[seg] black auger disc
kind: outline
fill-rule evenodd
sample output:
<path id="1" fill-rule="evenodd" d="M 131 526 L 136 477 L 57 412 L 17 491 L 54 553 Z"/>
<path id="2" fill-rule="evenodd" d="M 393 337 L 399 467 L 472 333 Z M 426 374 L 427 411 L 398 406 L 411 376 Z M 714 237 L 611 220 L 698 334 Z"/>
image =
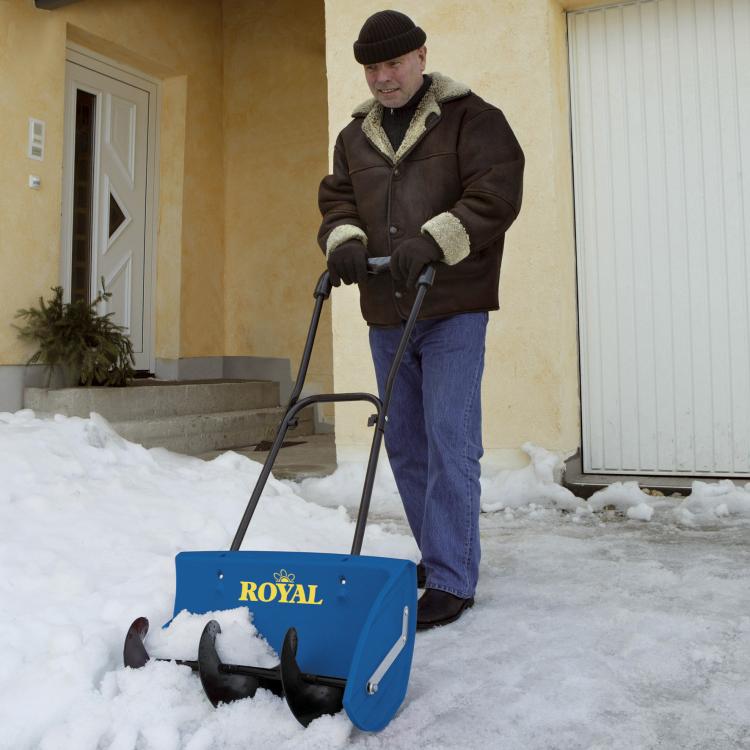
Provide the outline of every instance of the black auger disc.
<path id="1" fill-rule="evenodd" d="M 200 678 L 206 695 L 214 706 L 254 696 L 258 688 L 264 688 L 282 696 L 281 680 L 278 667 L 270 669 L 223 664 L 216 650 L 215 641 L 221 630 L 219 623 L 212 620 L 204 628 L 199 645 L 198 661 Z"/>
<path id="2" fill-rule="evenodd" d="M 306 727 L 314 720 L 324 715 L 337 713 L 342 709 L 345 680 L 332 678 L 319 678 L 301 673 L 296 658 L 298 639 L 296 629 L 291 627 L 286 634 L 282 648 L 280 668 L 284 694 L 289 708 L 300 723 Z M 335 682 L 340 684 L 330 684 Z"/>
<path id="3" fill-rule="evenodd" d="M 137 669 L 143 667 L 149 660 L 149 655 L 145 648 L 144 641 L 149 629 L 149 622 L 147 618 L 143 617 L 138 617 L 131 625 L 126 636 L 123 652 L 123 658 L 125 666 Z"/>

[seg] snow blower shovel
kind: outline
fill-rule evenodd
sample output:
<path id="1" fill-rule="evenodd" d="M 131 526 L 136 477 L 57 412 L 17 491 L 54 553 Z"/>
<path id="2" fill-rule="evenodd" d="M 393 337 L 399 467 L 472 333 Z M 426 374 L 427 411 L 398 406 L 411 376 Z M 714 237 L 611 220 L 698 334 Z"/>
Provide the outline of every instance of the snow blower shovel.
<path id="1" fill-rule="evenodd" d="M 289 403 L 229 551 L 185 551 L 176 556 L 176 589 L 174 617 L 182 611 L 198 614 L 246 606 L 251 612 L 254 626 L 281 658 L 274 668 L 222 663 L 215 647 L 220 625 L 212 620 L 203 628 L 196 661 L 176 661 L 198 672 L 205 691 L 213 705 L 253 696 L 259 687 L 284 696 L 293 714 L 304 727 L 320 716 L 345 709 L 353 724 L 362 730 L 376 731 L 385 727 L 397 711 L 406 694 L 412 658 L 416 620 L 416 566 L 408 560 L 360 555 L 390 398 L 398 369 L 424 298 L 434 279 L 435 269 L 427 265 L 418 280 L 416 296 L 391 368 L 382 400 L 370 393 L 319 394 L 300 399 L 323 303 L 330 296 L 331 284 L 327 271 L 320 278 L 314 292 L 315 306 L 298 374 Z M 300 411 L 313 403 L 363 401 L 371 403 L 376 411 L 367 424 L 375 427 L 350 554 L 299 552 L 240 551 L 240 547 L 285 436 Z M 150 661 L 144 642 L 149 626 L 147 618 L 139 618 L 129 627 L 124 646 L 124 664 L 135 669 Z M 368 272 L 376 275 L 389 269 L 389 257 L 368 260 Z"/>

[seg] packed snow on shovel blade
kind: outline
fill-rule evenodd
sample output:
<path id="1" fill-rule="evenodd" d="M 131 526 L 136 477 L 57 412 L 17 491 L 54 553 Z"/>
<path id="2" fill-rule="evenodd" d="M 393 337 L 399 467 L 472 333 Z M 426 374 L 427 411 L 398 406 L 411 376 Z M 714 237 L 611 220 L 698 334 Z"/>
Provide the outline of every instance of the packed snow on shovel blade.
<path id="1" fill-rule="evenodd" d="M 146 639 L 146 648 L 151 657 L 182 660 L 197 660 L 198 644 L 205 625 L 212 620 L 218 621 L 221 631 L 216 640 L 216 650 L 222 662 L 271 668 L 277 665 L 280 659 L 252 623 L 251 612 L 245 607 L 239 607 L 235 609 L 198 614 L 191 614 L 184 610 L 175 617 L 166 628 L 155 628 L 150 631 Z"/>

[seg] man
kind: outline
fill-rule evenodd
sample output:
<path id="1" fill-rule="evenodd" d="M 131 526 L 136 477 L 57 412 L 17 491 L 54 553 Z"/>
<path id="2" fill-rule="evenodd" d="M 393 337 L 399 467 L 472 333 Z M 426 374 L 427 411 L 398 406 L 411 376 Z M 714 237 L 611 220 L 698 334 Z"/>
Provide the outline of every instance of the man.
<path id="1" fill-rule="evenodd" d="M 480 557 L 479 535 L 481 432 L 480 392 L 488 311 L 498 309 L 498 289 L 504 234 L 520 210 L 524 156 L 502 112 L 461 85 L 438 73 L 425 76 L 426 36 L 405 14 L 386 9 L 366 20 L 354 45 L 354 58 L 362 65 L 373 98 L 354 111 L 352 122 L 340 132 L 335 146 L 333 172 L 320 183 L 319 204 L 323 219 L 319 235 L 333 285 L 358 283 L 363 316 L 369 325 L 370 343 L 380 395 L 415 295 L 415 282 L 426 263 L 436 264 L 436 280 L 426 297 L 394 388 L 384 441 L 407 517 L 423 558 L 418 570 L 427 588 L 418 603 L 417 628 L 426 629 L 454 621 L 473 603 Z M 392 273 L 368 277 L 366 259 L 390 255 Z"/>

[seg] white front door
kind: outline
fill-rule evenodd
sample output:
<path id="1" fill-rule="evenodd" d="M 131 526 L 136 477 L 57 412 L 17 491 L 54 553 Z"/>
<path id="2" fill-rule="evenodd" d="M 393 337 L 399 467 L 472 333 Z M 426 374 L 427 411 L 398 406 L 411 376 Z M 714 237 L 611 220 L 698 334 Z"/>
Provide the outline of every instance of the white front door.
<path id="1" fill-rule="evenodd" d="M 91 300 L 104 288 L 112 296 L 100 306 L 100 314 L 113 313 L 112 320 L 123 328 L 131 340 L 136 357 L 135 370 L 153 370 L 150 241 L 153 217 L 149 198 L 153 189 L 149 166 L 153 163 L 153 144 L 148 141 L 153 128 L 150 115 L 155 103 L 149 86 L 122 80 L 106 66 L 78 57 L 84 64 L 68 60 L 66 80 L 66 150 L 63 210 L 64 226 L 63 248 L 66 297 L 86 297 Z"/>
<path id="2" fill-rule="evenodd" d="M 568 14 L 569 27 L 581 364 L 583 471 L 598 473 L 748 476 L 750 471 L 750 0 L 654 0 L 627 2 Z"/>

